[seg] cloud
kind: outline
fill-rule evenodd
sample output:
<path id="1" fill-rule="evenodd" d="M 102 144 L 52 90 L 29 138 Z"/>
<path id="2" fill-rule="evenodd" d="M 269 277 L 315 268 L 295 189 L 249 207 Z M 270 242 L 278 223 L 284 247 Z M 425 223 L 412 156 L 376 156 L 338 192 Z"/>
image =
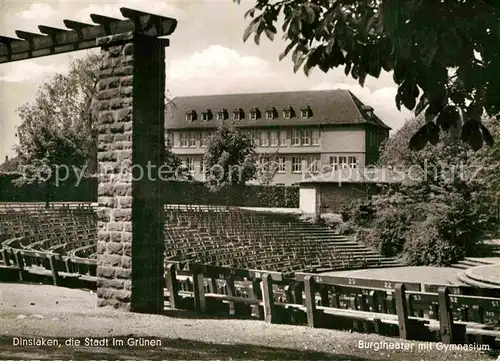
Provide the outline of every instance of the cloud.
<path id="1" fill-rule="evenodd" d="M 394 130 L 392 131 L 398 130 L 404 124 L 406 120 L 412 117 L 412 112 L 402 107 L 400 112 L 397 108 L 395 102 L 395 97 L 397 93 L 397 87 L 383 87 L 372 90 L 366 86 L 362 87 L 358 85 L 354 85 L 341 83 L 330 83 L 324 82 L 314 86 L 313 86 L 311 90 L 344 89 L 349 90 L 364 103 L 373 107 L 376 114 L 388 125 Z"/>
<path id="2" fill-rule="evenodd" d="M 18 16 L 25 19 L 33 19 L 40 20 L 49 18 L 54 15 L 55 11 L 49 4 L 45 3 L 33 3 L 28 10 L 21 11 L 17 13 Z"/>
<path id="3" fill-rule="evenodd" d="M 155 1 L 121 0 L 116 1 L 96 2 L 91 2 L 91 5 L 80 10 L 74 15 L 74 19 L 88 23 L 91 23 L 90 16 L 91 13 L 108 16 L 119 19 L 123 19 L 120 10 L 121 7 L 125 7 L 154 14 L 177 19 L 179 21 L 185 21 L 188 17 L 184 11 L 170 2 L 164 1 Z"/>
<path id="4" fill-rule="evenodd" d="M 213 80 L 219 78 L 225 82 L 237 79 L 256 77 L 264 77 L 271 74 L 268 62 L 253 56 L 243 56 L 234 50 L 218 45 L 213 45 L 202 51 L 195 53 L 187 58 L 172 61 L 167 73 L 167 76 L 172 80 L 179 81 L 198 80 Z"/>
<path id="5" fill-rule="evenodd" d="M 69 70 L 67 65 L 41 65 L 33 61 L 29 60 L 27 61 L 16 62 L 5 64 L 2 70 L 3 74 L 4 75 L 0 75 L 0 81 L 11 82 L 20 82 L 37 79 L 57 73 L 65 73 Z"/>

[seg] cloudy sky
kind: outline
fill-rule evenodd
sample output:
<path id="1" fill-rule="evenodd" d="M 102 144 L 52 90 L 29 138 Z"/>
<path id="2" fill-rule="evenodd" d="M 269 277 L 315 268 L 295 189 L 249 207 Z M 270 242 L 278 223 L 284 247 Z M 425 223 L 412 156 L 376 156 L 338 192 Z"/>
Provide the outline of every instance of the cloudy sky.
<path id="1" fill-rule="evenodd" d="M 89 14 L 94 13 L 121 18 L 119 7 L 127 7 L 175 18 L 179 21 L 176 31 L 170 38 L 170 46 L 167 50 L 167 88 L 173 96 L 241 92 L 259 92 L 348 88 L 364 102 L 374 107 L 376 114 L 394 129 L 398 129 L 411 114 L 407 111 L 399 112 L 394 105 L 396 91 L 391 74 L 384 73 L 377 79 L 369 77 L 363 89 L 353 80 L 344 76 L 343 67 L 325 74 L 319 70 L 315 70 L 307 77 L 300 71 L 294 75 L 290 58 L 279 61 L 278 57 L 284 48 L 284 43 L 278 35 L 273 43 L 263 36 L 259 47 L 250 39 L 243 44 L 242 36 L 248 20 L 244 20 L 244 14 L 253 2 L 243 0 L 241 5 L 234 4 L 231 0 L 162 0 L 124 1 L 48 0 L 44 2 L 21 0 L 2 0 L 0 7 L 0 35 L 16 37 L 15 30 L 38 32 L 37 26 L 41 24 L 55 27 L 64 28 L 63 19 L 69 19 L 92 24 Z M 39 85 L 47 78 L 58 72 L 65 72 L 71 58 L 85 56 L 89 51 L 73 53 L 21 61 L 7 64 L 0 64 L 0 164 L 7 155 L 11 156 L 15 154 L 12 148 L 16 142 L 15 131 L 20 122 L 16 109 L 24 103 L 32 100 Z"/>

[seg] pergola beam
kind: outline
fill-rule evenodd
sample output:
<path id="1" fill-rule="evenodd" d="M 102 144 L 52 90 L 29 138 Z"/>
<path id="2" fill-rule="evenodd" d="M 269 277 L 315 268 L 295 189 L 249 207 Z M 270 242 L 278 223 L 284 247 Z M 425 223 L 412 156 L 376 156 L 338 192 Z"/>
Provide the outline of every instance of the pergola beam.
<path id="1" fill-rule="evenodd" d="M 136 32 L 148 36 L 167 36 L 173 33 L 177 24 L 177 20 L 127 8 L 120 8 L 121 13 L 128 19 L 122 20 L 96 14 L 90 14 L 92 21 L 99 25 L 91 25 L 70 20 L 64 20 L 64 25 L 71 30 L 53 28 L 40 24 L 39 29 L 44 35 L 17 30 L 16 34 L 20 39 L 4 37 L 0 36 L 0 60 L 0 64 L 13 61 L 38 57 L 97 47 L 96 39 L 105 36 L 129 32 Z"/>

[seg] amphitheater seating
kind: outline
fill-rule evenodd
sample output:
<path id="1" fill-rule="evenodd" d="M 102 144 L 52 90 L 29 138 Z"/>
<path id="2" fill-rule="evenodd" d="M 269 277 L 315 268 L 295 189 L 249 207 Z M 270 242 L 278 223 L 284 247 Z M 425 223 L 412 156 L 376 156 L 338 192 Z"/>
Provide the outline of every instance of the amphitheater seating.
<path id="1" fill-rule="evenodd" d="M 179 206 L 166 206 L 165 242 L 166 248 L 166 289 L 167 305 L 173 308 L 194 309 L 203 312 L 221 312 L 248 317 L 254 316 L 267 321 L 309 325 L 315 327 L 333 327 L 368 332 L 373 332 L 412 339 L 419 335 L 446 334 L 446 330 L 453 330 L 453 341 L 460 341 L 459 336 L 465 341 L 492 344 L 500 335 L 500 290 L 457 286 L 448 286 L 444 295 L 440 285 L 422 285 L 418 283 L 405 283 L 405 289 L 389 280 L 366 280 L 322 275 L 317 272 L 339 269 L 393 266 L 399 265 L 396 260 L 382 257 L 372 250 L 358 243 L 338 235 L 329 229 L 302 222 L 289 215 L 244 211 L 240 209 L 221 207 Z M 95 211 L 89 207 L 3 207 L 0 203 L 0 259 L 4 267 L 18 273 L 18 279 L 23 280 L 26 274 L 52 277 L 54 285 L 60 285 L 62 279 L 82 280 L 95 289 L 97 285 L 96 234 Z M 451 312 L 451 319 L 441 317 L 443 312 Z"/>
<path id="2" fill-rule="evenodd" d="M 96 219 L 95 212 L 91 206 L 79 204 L 74 206 L 64 205 L 58 205 L 47 209 L 42 205 L 12 205 L 8 206 L 1 204 L 0 209 L 0 238 L 2 249 L 2 261 L 5 266 L 14 265 L 33 274 L 49 274 L 56 279 L 59 275 L 60 265 L 73 265 L 73 270 L 65 266 L 64 271 L 69 275 L 95 275 L 95 264 L 91 269 L 83 270 L 81 266 L 75 271 L 74 266 L 80 264 L 84 267 L 88 267 L 88 257 L 76 257 L 74 251 L 87 248 L 95 248 L 96 230 Z"/>
<path id="3" fill-rule="evenodd" d="M 230 267 L 259 269 L 271 271 L 292 272 L 308 270 L 312 272 L 341 269 L 393 266 L 398 265 L 397 261 L 391 258 L 382 257 L 372 249 L 337 235 L 328 228 L 315 226 L 299 220 L 294 216 L 269 213 L 263 213 L 221 208 L 208 211 L 204 208 L 197 208 L 193 206 L 168 206 L 166 210 L 166 251 L 169 260 L 178 260 Z"/>

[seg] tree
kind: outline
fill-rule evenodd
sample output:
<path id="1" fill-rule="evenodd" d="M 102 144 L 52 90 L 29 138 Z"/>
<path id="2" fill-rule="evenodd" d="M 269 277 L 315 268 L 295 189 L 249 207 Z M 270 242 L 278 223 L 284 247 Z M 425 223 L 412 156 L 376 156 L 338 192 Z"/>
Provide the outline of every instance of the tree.
<path id="1" fill-rule="evenodd" d="M 27 177 L 22 177 L 17 180 L 18 184 L 29 182 L 44 183 L 50 188 L 50 182 L 46 180 L 54 172 L 57 165 L 64 165 L 81 169 L 85 168 L 87 174 L 95 173 L 97 162 L 97 124 L 94 96 L 97 90 L 100 55 L 89 55 L 85 58 L 75 60 L 71 63 L 68 75 L 57 74 L 47 82 L 40 86 L 34 102 L 22 105 L 18 110 L 22 123 L 17 130 L 17 135 L 19 142 L 16 149 L 22 165 L 31 167 L 31 174 Z"/>
<path id="2" fill-rule="evenodd" d="M 72 61 L 67 75 L 57 74 L 40 86 L 35 101 L 22 105 L 18 110 L 22 123 L 17 130 L 17 135 L 19 142 L 16 148 L 21 164 L 25 169 L 26 175 L 15 180 L 18 185 L 32 182 L 42 184 L 47 187 L 47 201 L 49 203 L 51 184 L 48 179 L 54 172 L 57 166 L 62 165 L 84 171 L 86 176 L 95 175 L 97 171 L 97 108 L 96 95 L 98 91 L 99 71 L 101 56 L 92 54 L 83 58 Z M 166 146 L 165 161 L 172 169 L 177 170 L 173 177 L 178 175 L 180 179 L 189 179 L 187 172 L 179 171 L 181 162 L 171 151 L 170 146 Z M 170 98 L 167 92 L 166 99 L 171 104 Z"/>
<path id="3" fill-rule="evenodd" d="M 249 138 L 245 135 L 236 130 L 232 130 L 222 125 L 208 141 L 207 148 L 203 158 L 203 162 L 205 169 L 206 185 L 212 192 L 216 192 L 224 188 L 236 185 L 242 185 L 251 180 L 255 179 L 257 172 L 255 151 L 254 146 Z"/>
<path id="4" fill-rule="evenodd" d="M 392 72 L 394 81 L 399 87 L 395 100 L 399 110 L 403 106 L 419 115 L 424 111 L 426 121 L 414 135 L 410 147 L 418 151 L 428 143 L 437 144 L 441 130 L 445 131 L 454 126 L 461 130 L 461 139 L 477 151 L 485 143 L 491 146 L 494 139 L 481 121 L 484 110 L 489 116 L 496 116 L 500 111 L 500 53 L 497 45 L 500 40 L 500 3 L 483 1 L 436 1 L 346 0 L 329 1 L 323 0 L 302 1 L 298 0 L 256 0 L 256 5 L 244 14 L 253 18 L 242 37 L 245 42 L 253 33 L 257 46 L 263 33 L 272 41 L 277 32 L 278 18 L 284 14 L 284 21 L 281 28 L 287 43 L 280 60 L 291 54 L 295 73 L 302 67 L 306 75 L 315 67 L 326 73 L 331 69 L 343 66 L 346 74 L 359 82 L 362 87 L 368 75 L 378 78 L 382 71 Z"/>
<path id="5" fill-rule="evenodd" d="M 466 255 L 474 252 L 482 237 L 491 230 L 489 203 L 489 197 L 483 182 L 477 176 L 481 165 L 477 161 L 477 155 L 460 139 L 450 134 L 446 135 L 436 147 L 428 145 L 418 152 L 410 151 L 406 145 L 411 141 L 411 134 L 426 121 L 420 118 L 411 120 L 385 144 L 380 160 L 380 166 L 389 167 L 401 173 L 401 184 L 386 186 L 382 193 L 375 198 L 376 217 L 372 223 L 368 239 L 387 255 L 403 254 L 412 265 L 433 264 L 440 265 L 449 264 Z"/>
<path id="6" fill-rule="evenodd" d="M 477 163 L 481 165 L 481 169 L 478 175 L 478 180 L 481 181 L 493 203 L 495 204 L 497 211 L 497 216 L 500 216 L 500 145 L 498 141 L 490 148 L 486 148 L 482 149 L 474 155 Z M 500 123 L 489 120 L 484 121 L 491 130 L 491 132 L 495 140 L 500 140 Z"/>
<path id="7" fill-rule="evenodd" d="M 265 153 L 260 154 L 260 161 L 257 167 L 256 172 L 256 178 L 261 185 L 271 185 L 279 169 L 278 160 L 279 148 L 275 152 Z"/>

